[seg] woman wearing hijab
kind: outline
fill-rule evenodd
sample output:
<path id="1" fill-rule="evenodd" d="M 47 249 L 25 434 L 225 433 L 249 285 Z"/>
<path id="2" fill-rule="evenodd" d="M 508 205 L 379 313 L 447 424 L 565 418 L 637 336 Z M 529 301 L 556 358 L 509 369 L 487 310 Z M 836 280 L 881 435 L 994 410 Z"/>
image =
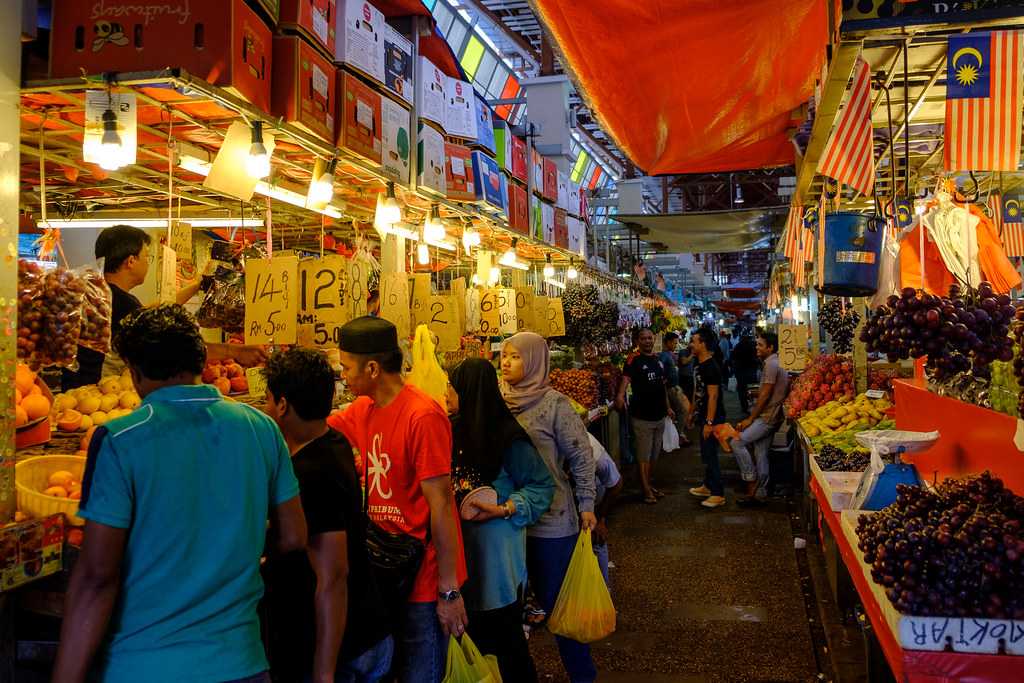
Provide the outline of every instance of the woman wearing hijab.
<path id="1" fill-rule="evenodd" d="M 523 332 L 513 336 L 503 344 L 501 354 L 502 393 L 511 411 L 528 434 L 542 457 L 555 483 L 554 497 L 551 506 L 527 532 L 527 560 L 531 582 L 544 609 L 550 614 L 566 574 L 581 528 L 591 530 L 597 524 L 594 513 L 595 485 L 595 464 L 587 432 L 566 396 L 549 386 L 549 352 L 545 339 L 535 333 Z M 572 683 L 591 683 L 597 677 L 589 646 L 560 636 L 556 638 L 562 661 Z"/>
<path id="2" fill-rule="evenodd" d="M 467 631 L 482 652 L 496 655 L 503 681 L 536 682 L 537 676 L 522 625 L 523 600 L 527 577 L 526 554 L 526 527 L 537 521 L 550 505 L 554 491 L 554 482 L 543 461 L 527 435 L 502 400 L 494 367 L 484 359 L 466 359 L 450 373 L 447 399 L 453 434 L 453 476 L 457 483 L 470 482 L 463 487 L 490 486 L 498 493 L 496 502 L 485 502 L 468 497 L 461 511 L 465 554 L 469 576 L 462 590 L 470 622 Z"/>

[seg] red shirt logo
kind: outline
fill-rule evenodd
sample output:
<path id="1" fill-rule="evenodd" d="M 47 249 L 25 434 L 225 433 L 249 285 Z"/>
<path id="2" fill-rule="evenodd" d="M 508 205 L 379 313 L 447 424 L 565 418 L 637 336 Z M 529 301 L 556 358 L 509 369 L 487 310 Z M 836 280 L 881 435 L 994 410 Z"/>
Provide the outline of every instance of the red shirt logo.
<path id="1" fill-rule="evenodd" d="M 366 22 L 371 22 L 372 17 L 370 9 L 368 4 L 364 3 L 363 11 L 363 15 Z"/>

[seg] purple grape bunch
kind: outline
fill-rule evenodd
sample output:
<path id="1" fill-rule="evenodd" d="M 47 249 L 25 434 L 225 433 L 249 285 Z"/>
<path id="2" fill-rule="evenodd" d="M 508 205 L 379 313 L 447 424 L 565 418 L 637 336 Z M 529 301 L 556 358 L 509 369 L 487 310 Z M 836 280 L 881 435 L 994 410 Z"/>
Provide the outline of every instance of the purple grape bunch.
<path id="1" fill-rule="evenodd" d="M 918 486 L 898 485 L 896 502 L 876 514 L 860 515 L 857 525 L 858 545 L 876 583 L 884 587 L 888 598 L 901 613 L 919 616 L 980 617 L 1024 620 L 1024 499 L 1005 488 L 1001 480 L 985 472 L 967 479 L 948 479 L 930 491 Z"/>
<path id="2" fill-rule="evenodd" d="M 1009 335 L 1011 325 L 1018 314 L 1008 295 L 995 293 L 990 283 L 983 282 L 975 289 L 962 289 L 957 285 L 951 285 L 948 296 L 942 297 L 905 287 L 899 295 L 891 295 L 885 304 L 873 311 L 862 331 L 861 338 L 869 352 L 874 351 L 886 354 L 890 362 L 927 356 L 926 370 L 930 378 L 937 381 L 945 381 L 960 373 L 971 371 L 976 377 L 988 377 L 991 363 L 996 360 L 1009 362 L 1014 358 L 1013 339 Z"/>
<path id="3" fill-rule="evenodd" d="M 852 305 L 847 304 L 843 298 L 836 297 L 828 300 L 819 311 L 819 323 L 832 340 L 834 350 L 838 353 L 849 353 L 852 349 L 852 344 L 855 331 L 860 321 L 860 315 Z"/>

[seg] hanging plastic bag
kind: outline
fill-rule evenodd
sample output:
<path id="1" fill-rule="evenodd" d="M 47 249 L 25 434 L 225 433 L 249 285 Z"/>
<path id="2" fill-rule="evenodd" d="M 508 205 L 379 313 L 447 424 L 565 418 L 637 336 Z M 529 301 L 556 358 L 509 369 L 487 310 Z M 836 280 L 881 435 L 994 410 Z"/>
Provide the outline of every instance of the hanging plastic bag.
<path id="1" fill-rule="evenodd" d="M 219 265 L 212 277 L 212 282 L 197 312 L 197 320 L 200 326 L 208 328 L 221 328 L 230 334 L 244 331 L 245 309 L 245 284 L 244 273 L 229 267 Z"/>
<path id="2" fill-rule="evenodd" d="M 548 627 L 551 632 L 582 643 L 590 643 L 604 638 L 614 632 L 616 623 L 616 612 L 593 549 L 590 530 L 584 530 L 580 534 L 558 596 L 548 622 Z"/>
<path id="3" fill-rule="evenodd" d="M 497 660 L 495 656 L 485 657 L 479 650 L 468 634 L 463 634 L 460 645 L 467 664 L 481 683 L 503 683 L 497 667 Z"/>
<path id="4" fill-rule="evenodd" d="M 437 401 L 444 408 L 448 382 L 447 376 L 439 364 L 436 357 L 434 340 L 427 326 L 422 324 L 417 326 L 412 349 L 412 369 L 406 380 Z"/>
<path id="5" fill-rule="evenodd" d="M 45 270 L 36 263 L 20 260 L 18 264 L 18 327 L 17 356 L 34 370 L 53 365 L 75 371 L 78 367 L 77 359 L 78 345 L 82 323 L 82 306 L 85 288 L 85 282 L 74 272 L 62 267 Z"/>
<path id="6" fill-rule="evenodd" d="M 677 450 L 680 446 L 680 439 L 678 431 L 673 421 L 667 417 L 664 420 L 663 443 L 663 451 L 667 453 Z"/>
<path id="7" fill-rule="evenodd" d="M 467 635 L 463 635 L 463 645 L 454 636 L 450 636 L 447 651 L 445 675 L 442 683 L 495 683 L 491 672 L 479 651 L 472 642 Z M 467 642 L 477 657 L 472 664 L 468 659 L 465 651 Z"/>
<path id="8" fill-rule="evenodd" d="M 84 295 L 81 309 L 82 315 L 82 323 L 78 345 L 105 354 L 111 351 L 112 312 L 112 292 L 102 273 L 95 268 L 87 267 L 77 271 L 83 283 Z"/>

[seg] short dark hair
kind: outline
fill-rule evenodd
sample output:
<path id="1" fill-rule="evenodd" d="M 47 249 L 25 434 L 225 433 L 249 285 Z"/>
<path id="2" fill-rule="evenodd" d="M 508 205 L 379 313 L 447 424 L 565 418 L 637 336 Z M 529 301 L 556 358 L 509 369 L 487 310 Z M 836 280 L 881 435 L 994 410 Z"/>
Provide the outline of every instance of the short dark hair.
<path id="1" fill-rule="evenodd" d="M 766 345 L 776 352 L 778 351 L 778 335 L 774 332 L 763 330 L 758 333 L 758 337 L 764 340 Z"/>
<path id="2" fill-rule="evenodd" d="M 667 332 L 663 337 L 663 344 L 667 344 L 672 341 L 679 339 L 679 335 L 674 332 Z"/>
<path id="3" fill-rule="evenodd" d="M 360 367 L 364 367 L 371 361 L 375 361 L 381 368 L 383 372 L 393 374 L 401 372 L 404 360 L 403 353 L 399 350 L 370 354 L 351 354 L 359 360 Z"/>
<path id="4" fill-rule="evenodd" d="M 267 380 L 267 388 L 277 401 L 284 398 L 302 420 L 318 420 L 327 418 L 332 409 L 335 392 L 335 374 L 324 353 L 318 350 L 297 347 L 284 351 L 278 351 L 269 358 L 263 372 Z"/>
<path id="5" fill-rule="evenodd" d="M 114 335 L 113 344 L 114 348 L 124 361 L 135 367 L 146 378 L 152 380 L 166 380 L 182 373 L 201 374 L 206 361 L 206 346 L 201 336 L 196 321 L 185 308 L 177 304 L 163 304 L 155 307 L 138 309 L 123 319 L 119 331 Z"/>
<path id="6" fill-rule="evenodd" d="M 708 350 L 712 350 L 717 348 L 717 339 L 714 331 L 707 327 L 701 327 L 694 333 L 701 341 Z"/>
<path id="7" fill-rule="evenodd" d="M 141 252 L 143 247 L 151 243 L 151 237 L 141 229 L 133 226 L 125 225 L 116 225 L 103 230 L 96 239 L 94 250 L 96 258 L 104 258 L 104 273 L 114 273 L 118 271 L 129 256 L 138 256 Z"/>

